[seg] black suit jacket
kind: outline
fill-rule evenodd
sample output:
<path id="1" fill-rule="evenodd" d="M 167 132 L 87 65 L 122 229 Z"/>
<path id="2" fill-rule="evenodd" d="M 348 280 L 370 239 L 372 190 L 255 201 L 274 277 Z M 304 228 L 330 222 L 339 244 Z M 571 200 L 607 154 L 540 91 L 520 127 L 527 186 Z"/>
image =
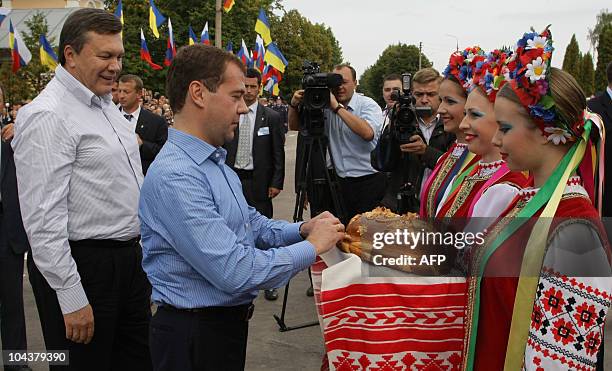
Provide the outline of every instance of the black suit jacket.
<path id="1" fill-rule="evenodd" d="M 168 136 L 168 124 L 164 118 L 145 109 L 141 107 L 141 109 L 136 126 L 136 132 L 141 138 L 143 143 L 140 147 L 140 154 L 143 171 L 144 175 L 166 141 Z"/>
<path id="2" fill-rule="evenodd" d="M 1 149 L 0 190 L 2 198 L 1 205 L 2 203 L 2 228 L 6 236 L 6 244 L 0 244 L 0 248 L 11 248 L 15 254 L 22 254 L 29 250 L 29 242 L 23 224 L 19 204 L 17 184 L 15 165 L 13 155 L 13 151 L 9 142 L 1 142 Z"/>
<path id="3" fill-rule="evenodd" d="M 258 104 L 253 133 L 253 144 L 252 148 L 253 160 L 253 171 L 254 197 L 258 200 L 268 200 L 268 188 L 273 187 L 279 189 L 283 189 L 285 167 L 284 150 L 284 132 L 282 128 L 281 118 L 279 114 L 273 110 Z M 226 163 L 233 168 L 235 163 L 239 134 L 239 129 L 237 128 L 233 139 L 224 145 L 227 151 Z"/>
<path id="4" fill-rule="evenodd" d="M 599 114 L 603 120 L 606 132 L 608 133 L 612 132 L 612 100 L 607 91 L 605 91 L 594 98 L 590 99 L 587 103 L 588 108 L 593 112 Z M 605 151 L 605 157 L 606 159 L 604 171 L 605 174 L 603 194 L 603 216 L 608 217 L 612 216 L 612 179 L 609 177 L 612 177 L 612 145 L 606 142 Z"/>

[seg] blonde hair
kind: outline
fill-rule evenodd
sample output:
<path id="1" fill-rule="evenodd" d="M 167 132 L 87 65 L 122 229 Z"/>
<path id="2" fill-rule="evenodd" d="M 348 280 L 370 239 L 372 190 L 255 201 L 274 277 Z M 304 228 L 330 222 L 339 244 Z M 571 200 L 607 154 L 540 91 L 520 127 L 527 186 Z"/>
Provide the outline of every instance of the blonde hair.
<path id="1" fill-rule="evenodd" d="M 421 69 L 414 74 L 412 81 L 421 84 L 427 84 L 435 81 L 439 83 L 441 82 L 442 78 L 439 72 L 433 68 L 429 67 Z"/>

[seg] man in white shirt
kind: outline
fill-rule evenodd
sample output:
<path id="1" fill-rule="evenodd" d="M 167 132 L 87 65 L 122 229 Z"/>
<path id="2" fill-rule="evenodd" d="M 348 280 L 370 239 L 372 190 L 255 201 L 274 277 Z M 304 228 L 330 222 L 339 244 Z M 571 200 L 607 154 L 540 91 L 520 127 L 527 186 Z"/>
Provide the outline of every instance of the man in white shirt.
<path id="1" fill-rule="evenodd" d="M 59 61 L 55 76 L 35 100 L 20 110 L 16 122 L 13 142 L 21 211 L 34 262 L 29 268 L 47 350 L 69 350 L 69 370 L 151 370 L 148 343 L 148 324 L 151 316 L 149 303 L 151 288 L 141 267 L 142 253 L 139 241 L 138 199 L 143 178 L 136 134 L 111 100 L 111 88 L 121 69 L 124 50 L 121 38 L 122 23 L 110 13 L 99 9 L 81 9 L 69 15 L 60 34 Z"/>

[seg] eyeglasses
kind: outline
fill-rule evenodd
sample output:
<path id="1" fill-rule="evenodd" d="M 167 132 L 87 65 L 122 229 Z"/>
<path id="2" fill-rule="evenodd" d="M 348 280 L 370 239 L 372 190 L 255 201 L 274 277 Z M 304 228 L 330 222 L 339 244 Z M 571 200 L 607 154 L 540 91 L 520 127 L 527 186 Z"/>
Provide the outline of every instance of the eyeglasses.
<path id="1" fill-rule="evenodd" d="M 430 97 L 428 98 L 433 98 L 439 95 L 437 91 L 432 91 L 430 92 L 414 92 L 413 95 L 417 98 L 421 98 L 425 96 Z"/>

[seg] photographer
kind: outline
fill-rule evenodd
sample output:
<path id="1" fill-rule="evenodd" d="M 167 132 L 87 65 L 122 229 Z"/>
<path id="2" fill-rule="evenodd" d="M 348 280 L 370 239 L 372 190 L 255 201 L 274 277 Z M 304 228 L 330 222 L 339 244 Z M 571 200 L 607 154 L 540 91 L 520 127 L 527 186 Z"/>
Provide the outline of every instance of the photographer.
<path id="1" fill-rule="evenodd" d="M 441 102 L 438 93 L 441 77 L 434 68 L 424 68 L 415 73 L 412 79 L 412 93 L 415 99 L 416 122 L 409 124 L 414 127 L 415 133 L 409 138 L 407 143 L 401 143 L 393 134 L 393 123 L 387 125 L 381 135 L 377 150 L 372 153 L 372 162 L 379 170 L 390 172 L 387 188 L 381 204 L 396 212 L 418 212 L 420 192 L 422 185 L 430 174 L 440 156 L 447 150 L 454 140 L 454 135 L 444 132 L 443 124 L 436 112 Z M 382 159 L 378 157 L 382 153 L 390 153 L 389 158 Z"/>
<path id="2" fill-rule="evenodd" d="M 342 84 L 338 87 L 331 90 L 329 107 L 324 109 L 324 135 L 329 139 L 329 152 L 333 160 L 333 167 L 328 155 L 327 167 L 338 175 L 341 195 L 344 202 L 345 214 L 343 219 L 344 223 L 348 222 L 354 215 L 371 210 L 378 205 L 384 194 L 385 175 L 377 172 L 371 165 L 369 153 L 375 148 L 382 123 L 382 116 L 380 107 L 371 98 L 355 93 L 357 82 L 355 69 L 347 64 L 336 65 L 333 72 L 342 76 Z M 291 99 L 288 118 L 290 130 L 300 130 L 300 116 L 297 110 L 304 97 L 304 90 L 297 90 Z"/>

